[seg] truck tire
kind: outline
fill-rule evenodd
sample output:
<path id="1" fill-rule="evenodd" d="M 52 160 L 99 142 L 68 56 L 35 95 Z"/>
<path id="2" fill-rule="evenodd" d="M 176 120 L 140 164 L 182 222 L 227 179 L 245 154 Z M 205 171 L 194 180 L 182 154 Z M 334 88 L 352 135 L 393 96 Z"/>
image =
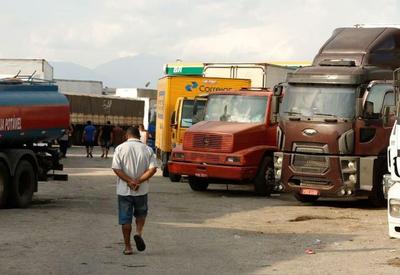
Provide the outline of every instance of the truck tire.
<path id="1" fill-rule="evenodd" d="M 387 203 L 387 201 L 385 198 L 383 188 L 383 176 L 386 172 L 385 165 L 381 165 L 375 169 L 374 174 L 373 186 L 370 194 L 368 198 L 371 204 L 375 207 L 386 207 Z"/>
<path id="2" fill-rule="evenodd" d="M 9 195 L 10 179 L 10 174 L 8 169 L 4 163 L 0 162 L 0 208 L 4 208 L 6 206 L 8 199 Z"/>
<path id="3" fill-rule="evenodd" d="M 303 203 L 312 203 L 318 200 L 319 198 L 319 196 L 308 195 L 298 194 L 300 193 L 295 193 L 295 195 L 294 195 L 297 200 Z"/>
<path id="4" fill-rule="evenodd" d="M 180 182 L 181 178 L 181 175 L 172 173 L 169 173 L 169 177 L 171 182 Z"/>
<path id="5" fill-rule="evenodd" d="M 208 187 L 209 184 L 208 183 L 206 179 L 201 178 L 193 176 L 189 176 L 188 181 L 190 186 L 193 191 L 205 191 Z"/>
<path id="6" fill-rule="evenodd" d="M 256 176 L 253 181 L 255 194 L 259 196 L 270 196 L 274 188 L 275 181 L 274 174 L 273 160 L 271 156 L 265 156 L 261 163 L 259 170 Z"/>
<path id="7" fill-rule="evenodd" d="M 11 206 L 21 208 L 25 208 L 31 203 L 36 183 L 36 175 L 31 163 L 26 160 L 21 160 L 18 165 L 12 180 L 11 193 L 12 193 L 11 198 Z"/>

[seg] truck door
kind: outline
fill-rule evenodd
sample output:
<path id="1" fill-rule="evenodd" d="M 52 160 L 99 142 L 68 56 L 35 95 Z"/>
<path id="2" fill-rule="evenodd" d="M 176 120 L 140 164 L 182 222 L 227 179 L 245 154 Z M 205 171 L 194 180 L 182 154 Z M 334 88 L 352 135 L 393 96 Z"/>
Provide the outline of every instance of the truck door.
<path id="1" fill-rule="evenodd" d="M 365 96 L 362 118 L 356 119 L 356 154 L 365 155 L 376 155 L 385 154 L 389 139 L 391 129 L 395 120 L 395 110 L 396 112 L 395 97 L 393 87 L 391 83 L 375 83 L 369 87 L 368 91 Z"/>
<path id="2" fill-rule="evenodd" d="M 184 98 L 182 97 L 178 97 L 175 104 L 174 110 L 171 116 L 171 140 L 172 148 L 176 147 L 177 142 L 178 144 L 177 134 L 178 136 L 179 122 L 180 118 L 181 110 L 182 103 Z"/>

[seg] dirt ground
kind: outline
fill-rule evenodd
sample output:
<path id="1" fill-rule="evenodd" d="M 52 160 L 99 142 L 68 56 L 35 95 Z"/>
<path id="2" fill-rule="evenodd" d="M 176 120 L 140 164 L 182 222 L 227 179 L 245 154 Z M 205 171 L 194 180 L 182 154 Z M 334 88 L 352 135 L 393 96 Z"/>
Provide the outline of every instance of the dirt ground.
<path id="1" fill-rule="evenodd" d="M 186 182 L 172 183 L 158 174 L 151 181 L 151 192 L 149 196 L 150 210 L 144 236 L 147 246 L 146 251 L 129 256 L 122 255 L 122 236 L 117 221 L 115 186 L 115 177 L 110 169 L 111 159 L 100 159 L 98 150 L 93 159 L 87 159 L 83 154 L 83 148 L 78 147 L 69 149 L 69 156 L 64 162 L 69 178 L 69 182 L 51 182 L 41 183 L 30 209 L 0 209 L 0 274 L 227 274 L 398 274 L 400 270 L 400 241 L 388 238 L 386 209 L 372 209 L 365 200 L 345 201 L 322 200 L 313 205 L 301 205 L 288 194 L 276 195 L 270 198 L 254 197 L 249 187 L 213 185 L 205 192 L 192 192 Z M 308 248 L 313 254 L 306 254 Z"/>

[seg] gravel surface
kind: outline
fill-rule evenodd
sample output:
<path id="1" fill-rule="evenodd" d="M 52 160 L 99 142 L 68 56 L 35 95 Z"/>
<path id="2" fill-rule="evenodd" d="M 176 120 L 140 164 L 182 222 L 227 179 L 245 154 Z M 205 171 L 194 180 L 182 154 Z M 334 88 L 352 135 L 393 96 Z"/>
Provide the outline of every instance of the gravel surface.
<path id="1" fill-rule="evenodd" d="M 64 162 L 69 178 L 69 182 L 51 182 L 41 183 L 30 209 L 0 209 L 0 274 L 247 274 L 400 274 L 400 255 L 399 240 L 388 239 L 386 209 L 372 209 L 366 200 L 346 201 L 323 200 L 313 204 L 300 204 L 288 194 L 275 195 L 269 198 L 254 197 L 249 186 L 211 185 L 207 192 L 192 192 L 186 182 L 172 183 L 158 173 L 151 181 L 151 192 L 149 196 L 150 210 L 144 235 L 147 246 L 146 251 L 128 256 L 122 255 L 123 241 L 117 221 L 115 186 L 115 177 L 110 169 L 111 159 L 101 159 L 98 147 L 94 159 L 86 159 L 83 148 L 76 147 L 69 149 L 69 156 Z"/>

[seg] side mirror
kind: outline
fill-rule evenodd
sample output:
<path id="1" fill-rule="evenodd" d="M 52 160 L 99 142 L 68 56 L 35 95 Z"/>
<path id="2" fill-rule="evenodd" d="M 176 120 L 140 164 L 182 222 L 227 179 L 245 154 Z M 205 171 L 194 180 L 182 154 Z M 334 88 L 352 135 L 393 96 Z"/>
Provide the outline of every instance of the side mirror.
<path id="1" fill-rule="evenodd" d="M 273 90 L 274 96 L 278 96 L 278 97 L 282 95 L 283 91 L 283 86 L 280 84 L 278 84 L 274 86 Z"/>
<path id="2" fill-rule="evenodd" d="M 366 101 L 364 105 L 363 116 L 363 118 L 368 119 L 373 119 L 377 116 L 374 113 L 374 103 L 370 101 Z"/>
<path id="3" fill-rule="evenodd" d="M 175 124 L 175 119 L 176 113 L 174 110 L 171 116 L 171 121 L 170 122 L 171 126 Z"/>
<path id="4" fill-rule="evenodd" d="M 391 109 L 390 106 L 384 106 L 383 121 L 383 122 L 385 125 L 389 124 L 390 113 Z"/>

